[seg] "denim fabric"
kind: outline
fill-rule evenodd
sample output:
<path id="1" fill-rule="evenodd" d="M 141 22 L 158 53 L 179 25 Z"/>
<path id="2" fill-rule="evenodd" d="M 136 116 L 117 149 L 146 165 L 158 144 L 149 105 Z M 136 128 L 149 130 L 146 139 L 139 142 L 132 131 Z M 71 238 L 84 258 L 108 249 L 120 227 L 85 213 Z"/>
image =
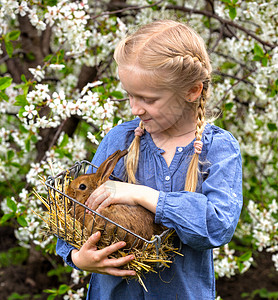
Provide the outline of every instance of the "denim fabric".
<path id="1" fill-rule="evenodd" d="M 242 168 L 240 151 L 238 143 L 230 133 L 213 125 L 207 124 L 202 139 L 204 144 L 202 154 L 200 155 L 201 169 L 197 191 L 193 193 L 184 191 L 185 177 L 190 159 L 194 151 L 193 146 L 193 141 L 185 147 L 178 147 L 170 166 L 168 167 L 162 155 L 163 151 L 156 146 L 147 132 L 141 137 L 139 163 L 136 177 L 139 183 L 153 188 L 160 191 L 155 218 L 156 222 L 175 229 L 182 243 L 181 256 L 177 255 L 170 267 L 151 274 L 147 274 L 144 279 L 148 292 L 137 282 L 133 280 L 128 282 L 124 279 L 107 275 L 92 274 L 87 299 L 102 300 L 110 299 L 155 300 L 174 300 L 178 299 L 197 300 L 211 300 L 215 298 L 215 284 L 212 249 L 227 243 L 231 240 L 239 218 L 242 206 Z M 140 120 L 137 118 L 132 121 L 124 123 L 115 127 L 105 136 L 94 157 L 93 163 L 98 166 L 114 151 L 127 149 L 134 137 L 134 130 L 138 125 Z M 74 266 L 70 258 L 70 251 L 74 248 L 60 240 L 57 244 L 57 253 L 62 256 L 69 265 Z M 124 178 L 124 162 L 122 158 L 115 167 L 113 174 L 118 177 Z"/>

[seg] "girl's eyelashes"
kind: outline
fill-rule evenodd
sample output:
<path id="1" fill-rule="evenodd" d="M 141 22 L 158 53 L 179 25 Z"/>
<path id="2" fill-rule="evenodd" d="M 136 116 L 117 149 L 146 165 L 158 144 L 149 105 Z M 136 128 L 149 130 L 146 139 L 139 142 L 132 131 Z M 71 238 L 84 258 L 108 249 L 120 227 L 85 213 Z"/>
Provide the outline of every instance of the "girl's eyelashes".
<path id="1" fill-rule="evenodd" d="M 150 104 L 155 102 L 157 99 L 152 98 L 148 98 L 137 96 L 139 97 L 135 97 L 138 99 Z M 126 94 L 129 99 L 133 99 L 134 97 L 134 96 L 128 93 Z"/>

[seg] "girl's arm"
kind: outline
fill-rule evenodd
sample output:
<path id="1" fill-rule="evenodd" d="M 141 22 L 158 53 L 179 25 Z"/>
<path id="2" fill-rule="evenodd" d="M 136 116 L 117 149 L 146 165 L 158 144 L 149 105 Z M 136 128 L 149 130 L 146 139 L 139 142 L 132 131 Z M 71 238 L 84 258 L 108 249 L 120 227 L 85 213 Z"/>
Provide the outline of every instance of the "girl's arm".
<path id="1" fill-rule="evenodd" d="M 130 205 L 140 205 L 144 207 L 154 213 L 156 212 L 156 208 L 159 196 L 159 191 L 146 186 L 141 185 L 129 184 L 129 183 L 113 181 L 109 180 L 96 189 L 90 196 L 87 200 L 85 204 L 92 209 L 98 211 L 96 212 L 101 212 L 102 209 L 112 204 L 118 204 L 118 203 Z"/>
<path id="2" fill-rule="evenodd" d="M 237 141 L 228 133 L 214 137 L 210 146 L 207 150 L 207 156 L 206 179 L 202 184 L 201 189 L 201 193 L 181 191 L 177 192 L 160 192 L 148 187 L 116 182 L 107 182 L 96 190 L 90 197 L 88 202 L 94 209 L 101 203 L 100 209 L 111 204 L 122 203 L 133 205 L 139 204 L 150 210 L 156 214 L 155 221 L 169 228 L 174 228 L 178 234 L 183 243 L 200 250 L 220 246 L 230 241 L 237 225 L 241 210 L 242 204 L 242 167 L 240 151 Z"/>
<path id="3" fill-rule="evenodd" d="M 156 212 L 155 222 L 161 223 L 167 227 L 174 228 L 184 244 L 196 249 L 201 250 L 220 246 L 229 242 L 232 237 L 239 219 L 242 206 L 242 164 L 239 146 L 236 140 L 229 134 L 222 134 L 214 138 L 208 150 L 207 155 L 208 167 L 205 168 L 207 176 L 201 187 L 201 193 L 195 193 L 183 191 L 166 193 L 160 191 Z"/>

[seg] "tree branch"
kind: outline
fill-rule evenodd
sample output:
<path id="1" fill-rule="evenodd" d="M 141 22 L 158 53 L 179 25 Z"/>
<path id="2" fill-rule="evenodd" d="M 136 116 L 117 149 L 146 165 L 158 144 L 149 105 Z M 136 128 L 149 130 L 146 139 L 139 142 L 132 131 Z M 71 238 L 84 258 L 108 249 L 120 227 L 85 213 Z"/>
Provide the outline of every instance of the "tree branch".
<path id="1" fill-rule="evenodd" d="M 221 23 L 227 26 L 228 25 L 234 27 L 250 36 L 257 41 L 263 45 L 266 46 L 270 47 L 272 49 L 278 46 L 276 45 L 278 44 L 273 44 L 263 40 L 260 38 L 255 34 L 249 30 L 238 24 L 230 20 L 227 20 L 219 16 L 213 12 L 204 10 L 200 10 L 183 6 L 173 5 L 168 5 L 167 4 L 166 9 L 173 10 L 177 10 L 192 14 L 192 13 L 197 14 L 203 15 L 217 20 Z M 154 4 L 149 6 L 135 7 L 134 5 L 133 7 L 122 2 L 114 2 L 114 5 L 119 7 L 123 7 L 124 8 L 118 10 L 118 11 L 113 12 L 109 12 L 101 14 L 102 15 L 110 14 L 115 13 L 122 12 L 127 10 L 131 10 L 151 7 L 157 5 L 164 1 L 159 1 Z M 97 17 L 101 15 L 96 16 Z"/>
<path id="2" fill-rule="evenodd" d="M 228 20 L 224 19 L 216 14 L 209 11 L 206 11 L 194 9 L 186 7 L 179 6 L 173 5 L 169 5 L 165 7 L 167 8 L 166 9 L 180 10 L 181 11 L 204 15 L 205 16 L 213 18 L 219 21 L 220 23 L 234 27 L 245 33 L 265 46 L 267 46 L 271 48 L 271 49 L 275 48 L 278 44 L 273 44 L 268 42 L 261 39 L 255 34 L 242 26 L 230 20 Z"/>
<path id="3" fill-rule="evenodd" d="M 111 11 L 107 11 L 92 17 L 91 19 L 93 20 L 98 18 L 99 17 L 108 15 L 117 14 L 127 11 L 136 10 L 140 10 L 146 8 L 150 8 L 155 6 L 159 4 L 165 0 L 159 0 L 161 1 L 157 1 L 157 2 L 150 5 L 139 6 L 135 6 L 129 5 L 125 3 L 121 2 L 113 2 L 113 5 L 116 7 L 124 7 L 122 8 L 117 10 Z"/>

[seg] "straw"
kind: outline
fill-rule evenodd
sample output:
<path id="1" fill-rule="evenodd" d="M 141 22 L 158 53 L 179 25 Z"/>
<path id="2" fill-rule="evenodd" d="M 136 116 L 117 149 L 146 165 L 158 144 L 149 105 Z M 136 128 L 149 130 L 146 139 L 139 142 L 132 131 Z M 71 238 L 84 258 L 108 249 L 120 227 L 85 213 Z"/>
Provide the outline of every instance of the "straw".
<path id="1" fill-rule="evenodd" d="M 91 231 L 85 227 L 83 229 L 83 225 L 79 220 L 74 218 L 70 213 L 70 201 L 73 201 L 56 191 L 60 191 L 66 193 L 71 179 L 68 171 L 62 181 L 56 179 L 54 184 L 57 185 L 51 189 L 48 186 L 48 193 L 47 198 L 34 191 L 35 196 L 42 202 L 46 209 L 42 214 L 35 213 L 42 219 L 45 224 L 45 229 L 46 234 L 52 234 L 57 236 L 78 249 L 80 249 L 90 236 Z M 147 290 L 142 278 L 145 274 L 150 272 L 157 273 L 157 265 L 169 268 L 172 262 L 168 257 L 174 254 L 179 254 L 177 248 L 174 248 L 172 242 L 175 232 L 172 230 L 165 235 L 158 251 L 155 243 L 146 243 L 145 241 L 140 249 L 133 248 L 128 250 L 128 252 L 121 249 L 109 256 L 115 258 L 123 257 L 130 254 L 134 255 L 135 259 L 124 266 L 123 269 L 135 270 L 137 275 L 131 278 L 137 279 L 147 292 Z M 98 245 L 98 250 L 119 241 L 116 234 L 111 237 L 106 237 L 102 235 Z M 41 181 L 45 184 L 44 180 Z"/>

